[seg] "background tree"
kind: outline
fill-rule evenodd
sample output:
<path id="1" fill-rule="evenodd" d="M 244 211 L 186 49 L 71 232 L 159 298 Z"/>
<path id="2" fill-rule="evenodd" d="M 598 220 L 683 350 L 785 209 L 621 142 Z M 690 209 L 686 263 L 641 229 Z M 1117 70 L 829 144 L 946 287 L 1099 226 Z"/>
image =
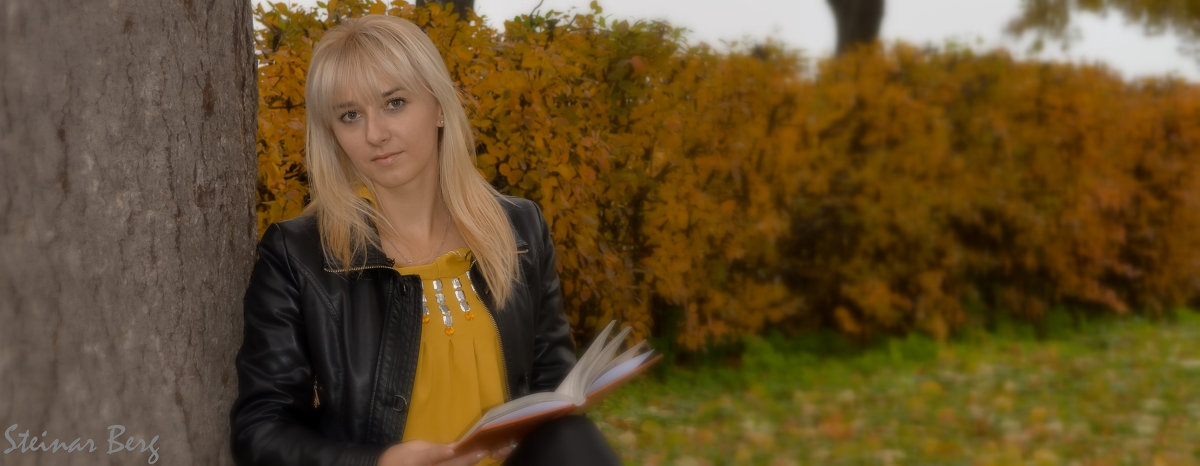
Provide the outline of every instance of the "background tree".
<path id="1" fill-rule="evenodd" d="M 842 54 L 852 49 L 856 46 L 873 42 L 878 38 L 884 12 L 884 0 L 827 0 L 835 18 L 837 33 L 837 54 Z"/>
<path id="2" fill-rule="evenodd" d="M 232 360 L 240 339 L 240 300 L 251 265 L 254 241 L 255 67 L 249 2 L 162 3 L 157 0 L 106 2 L 11 0 L 0 11 L 0 189 L 0 413 L 1 429 L 15 425 L 14 436 L 26 430 L 43 441 L 93 439 L 97 451 L 72 453 L 6 452 L 5 465 L 48 464 L 64 465 L 145 464 L 151 453 L 121 451 L 109 454 L 109 425 L 125 426 L 120 440 L 157 439 L 158 464 L 229 464 L 227 412 L 236 391 Z"/>
<path id="3" fill-rule="evenodd" d="M 1007 32 L 1016 36 L 1033 34 L 1035 39 L 1032 48 L 1039 51 L 1047 42 L 1058 42 L 1069 48 L 1073 39 L 1073 31 L 1069 28 L 1073 13 L 1084 12 L 1097 14 L 1118 13 L 1128 20 L 1142 26 L 1146 35 L 1158 35 L 1169 31 L 1178 34 L 1187 43 L 1196 43 L 1200 38 L 1200 4 L 1192 0 L 1023 0 L 1019 15 L 1008 24 Z M 842 54 L 858 45 L 872 42 L 877 39 L 885 9 L 884 0 L 827 0 L 835 18 L 837 33 L 837 54 Z M 1200 60 L 1200 46 L 1185 46 L 1185 51 Z"/>
<path id="4" fill-rule="evenodd" d="M 1145 35 L 1157 35 L 1167 32 L 1175 32 L 1186 42 L 1195 43 L 1200 39 L 1200 3 L 1193 0 L 1023 0 L 1021 15 L 1010 22 L 1007 29 L 1010 34 L 1019 35 L 1031 33 L 1035 36 L 1034 49 L 1040 49 L 1046 40 L 1060 42 L 1067 46 L 1071 43 L 1073 31 L 1069 28 L 1073 13 L 1084 12 L 1099 14 L 1114 12 L 1121 15 L 1131 22 L 1142 25 Z M 1188 52 L 1200 60 L 1200 47 L 1187 47 Z"/>
<path id="5" fill-rule="evenodd" d="M 466 15 L 462 14 L 465 10 L 474 8 L 474 0 L 416 0 L 416 6 L 423 6 L 429 3 L 436 3 L 444 6 L 453 5 L 453 11 L 459 13 L 459 20 L 466 20 Z"/>

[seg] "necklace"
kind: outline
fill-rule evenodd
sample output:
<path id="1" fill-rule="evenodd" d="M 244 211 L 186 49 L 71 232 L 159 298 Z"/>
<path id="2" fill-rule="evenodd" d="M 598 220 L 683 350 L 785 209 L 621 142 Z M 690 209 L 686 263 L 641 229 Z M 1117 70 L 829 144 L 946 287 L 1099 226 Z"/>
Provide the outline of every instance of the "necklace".
<path id="1" fill-rule="evenodd" d="M 448 218 L 444 222 L 440 240 L 436 248 L 435 248 L 432 256 L 422 257 L 421 263 L 429 262 L 432 258 L 436 258 L 441 252 L 446 241 L 449 224 L 451 223 Z M 412 258 L 401 249 L 399 242 L 393 241 L 389 241 L 398 255 L 405 261 L 406 265 L 410 265 L 414 264 L 416 257 L 412 257 Z M 395 232 L 393 229 L 393 235 L 396 236 Z"/>

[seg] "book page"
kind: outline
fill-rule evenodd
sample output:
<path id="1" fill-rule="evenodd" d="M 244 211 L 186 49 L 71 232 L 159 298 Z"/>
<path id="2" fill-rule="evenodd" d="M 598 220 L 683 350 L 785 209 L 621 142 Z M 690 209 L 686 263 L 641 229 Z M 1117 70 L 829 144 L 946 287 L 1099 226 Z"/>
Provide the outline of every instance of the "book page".
<path id="1" fill-rule="evenodd" d="M 599 389 L 635 371 L 653 356 L 653 351 L 648 351 L 632 357 L 610 369 L 603 374 L 589 385 L 587 393 L 590 395 Z"/>
<path id="2" fill-rule="evenodd" d="M 485 424 L 478 423 L 461 436 L 459 441 L 455 443 L 455 448 L 463 448 L 464 451 L 474 449 L 496 449 L 508 444 L 513 441 L 519 441 L 530 431 L 539 425 L 549 420 L 561 417 L 579 409 L 574 403 L 564 400 L 547 399 L 540 402 L 524 405 L 519 408 L 505 412 L 503 415 L 490 417 L 490 421 Z"/>
<path id="3" fill-rule="evenodd" d="M 604 345 L 602 349 L 596 356 L 596 358 L 590 361 L 583 374 L 581 380 L 574 381 L 579 384 L 573 388 L 572 395 L 578 394 L 579 398 L 583 398 L 586 394 L 585 388 L 591 385 L 591 382 L 602 375 L 605 369 L 614 358 L 624 339 L 633 330 L 629 327 L 625 327 L 610 341 Z"/>
<path id="4" fill-rule="evenodd" d="M 564 404 L 570 404 L 574 401 L 556 392 L 537 392 L 510 401 L 487 411 L 476 424 L 476 427 L 483 428 L 490 424 L 499 423 L 514 417 L 512 413 L 521 413 L 525 415 L 536 412 L 539 407 L 548 410 L 556 408 Z M 474 426 L 469 432 L 476 430 Z"/>
<path id="5" fill-rule="evenodd" d="M 643 340 L 634 345 L 626 350 L 606 364 L 601 371 L 601 374 L 606 373 L 615 367 L 633 358 L 643 351 L 643 349 L 647 348 L 647 343 Z"/>
<path id="6" fill-rule="evenodd" d="M 609 335 L 616 324 L 615 320 L 610 322 L 593 341 L 560 385 L 555 392 L 569 396 L 580 404 L 582 403 L 585 395 L 584 389 L 596 375 L 597 370 L 596 366 L 602 365 L 612 357 L 609 348 L 613 343 L 607 341 Z M 630 331 L 626 327 L 614 338 L 618 342 Z"/>
<path id="7" fill-rule="evenodd" d="M 524 406 L 488 420 L 489 421 L 480 427 L 483 428 L 504 423 L 516 419 L 544 412 L 556 410 L 566 406 L 573 406 L 572 402 L 561 399 L 548 399 Z"/>

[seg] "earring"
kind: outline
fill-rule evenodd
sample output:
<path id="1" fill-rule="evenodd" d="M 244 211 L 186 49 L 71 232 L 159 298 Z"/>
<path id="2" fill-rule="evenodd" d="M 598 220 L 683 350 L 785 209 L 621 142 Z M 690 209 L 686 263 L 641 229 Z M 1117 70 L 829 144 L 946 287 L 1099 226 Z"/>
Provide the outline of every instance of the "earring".
<path id="1" fill-rule="evenodd" d="M 437 123 L 437 126 L 440 127 L 444 127 L 444 121 L 443 119 L 439 119 Z"/>

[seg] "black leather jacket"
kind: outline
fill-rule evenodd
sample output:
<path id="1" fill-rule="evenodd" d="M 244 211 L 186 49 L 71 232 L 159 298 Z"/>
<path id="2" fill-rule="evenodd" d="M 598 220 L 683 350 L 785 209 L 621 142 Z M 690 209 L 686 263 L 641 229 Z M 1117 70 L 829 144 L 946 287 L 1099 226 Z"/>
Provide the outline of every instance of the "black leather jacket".
<path id="1" fill-rule="evenodd" d="M 382 451 L 402 437 L 416 368 L 421 321 L 419 276 L 398 274 L 381 251 L 369 251 L 366 266 L 339 272 L 323 259 L 316 219 L 302 217 L 270 225 L 259 246 L 258 256 L 244 300 L 244 340 L 236 360 L 240 391 L 231 413 L 231 436 L 234 461 L 240 465 L 375 465 Z M 499 331 L 510 397 L 518 397 L 533 391 L 553 390 L 575 363 L 575 353 L 562 307 L 552 239 L 539 209 L 532 201 L 516 198 L 500 198 L 516 235 L 521 277 L 507 304 L 498 309 L 475 264 L 472 275 Z M 314 408 L 314 393 L 320 405 Z"/>

